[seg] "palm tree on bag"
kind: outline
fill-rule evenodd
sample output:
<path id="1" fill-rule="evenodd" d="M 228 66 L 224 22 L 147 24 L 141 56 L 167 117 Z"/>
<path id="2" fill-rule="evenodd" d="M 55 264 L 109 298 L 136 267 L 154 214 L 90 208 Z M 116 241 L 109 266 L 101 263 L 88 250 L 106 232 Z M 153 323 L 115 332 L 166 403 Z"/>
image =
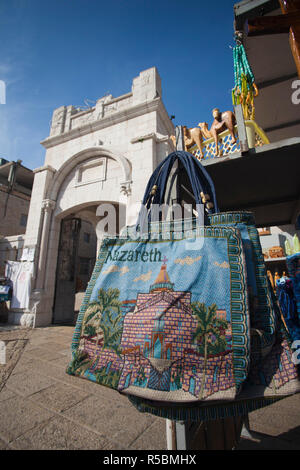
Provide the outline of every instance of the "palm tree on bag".
<path id="1" fill-rule="evenodd" d="M 121 309 L 122 303 L 119 299 L 120 292 L 118 289 L 110 288 L 106 290 L 101 288 L 98 293 L 97 301 L 91 302 L 86 312 L 82 327 L 82 330 L 85 331 L 89 325 L 93 325 L 96 329 L 97 338 L 96 340 L 96 344 L 103 341 L 102 349 L 109 348 L 114 349 L 118 354 L 119 350 L 118 346 L 122 333 L 122 316 Z"/>
<path id="2" fill-rule="evenodd" d="M 197 343 L 199 353 L 203 355 L 204 358 L 201 384 L 201 388 L 199 394 L 199 400 L 203 397 L 205 386 L 206 370 L 209 353 L 210 354 L 220 353 L 226 350 L 227 342 L 226 344 L 225 331 L 228 326 L 228 321 L 217 318 L 217 305 L 213 304 L 207 307 L 204 303 L 195 302 L 191 304 L 193 315 L 196 317 L 198 324 L 192 338 L 193 342 Z M 212 342 L 212 338 L 215 340 Z"/>

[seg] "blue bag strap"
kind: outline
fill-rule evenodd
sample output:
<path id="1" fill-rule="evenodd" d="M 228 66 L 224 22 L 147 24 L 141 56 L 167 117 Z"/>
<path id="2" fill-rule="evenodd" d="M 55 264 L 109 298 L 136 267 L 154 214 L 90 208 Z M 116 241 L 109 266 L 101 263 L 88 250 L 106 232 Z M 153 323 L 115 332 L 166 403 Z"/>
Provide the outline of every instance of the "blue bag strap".
<path id="1" fill-rule="evenodd" d="M 176 159 L 182 162 L 182 164 L 186 171 L 191 184 L 193 193 L 197 204 L 201 203 L 200 193 L 202 190 L 204 194 L 209 194 L 210 198 L 214 205 L 214 210 L 208 211 L 212 213 L 219 210 L 218 209 L 214 185 L 209 175 L 197 159 L 192 155 L 187 152 L 177 151 L 171 154 L 157 167 L 149 181 L 144 196 L 143 203 L 148 210 L 152 204 L 163 204 L 165 195 L 167 181 L 172 167 Z M 154 185 L 156 185 L 157 189 L 154 195 L 151 196 L 151 192 Z"/>
<path id="2" fill-rule="evenodd" d="M 167 186 L 167 182 L 172 168 L 176 160 L 181 162 L 182 165 L 186 172 L 191 185 L 193 194 L 197 205 L 202 203 L 200 192 L 202 192 L 209 195 L 210 199 L 214 206 L 209 212 L 210 213 L 218 212 L 218 208 L 215 190 L 213 182 L 206 170 L 196 158 L 190 153 L 183 151 L 175 151 L 166 157 L 157 167 L 150 178 L 147 185 L 142 203 L 149 210 L 152 204 L 163 204 L 165 198 L 165 194 Z M 153 191 L 154 185 L 158 188 Z M 140 223 L 140 215 L 137 222 Z"/>

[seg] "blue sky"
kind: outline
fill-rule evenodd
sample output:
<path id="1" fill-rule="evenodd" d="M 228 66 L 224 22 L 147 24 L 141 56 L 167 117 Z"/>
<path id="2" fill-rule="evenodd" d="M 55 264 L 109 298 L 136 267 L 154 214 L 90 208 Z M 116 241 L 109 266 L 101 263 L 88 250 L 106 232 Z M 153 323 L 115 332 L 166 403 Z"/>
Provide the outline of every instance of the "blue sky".
<path id="1" fill-rule="evenodd" d="M 0 0 L 0 79 L 6 82 L 6 104 L 0 104 L 0 156 L 10 160 L 22 159 L 25 166 L 34 169 L 44 163 L 45 150 L 39 142 L 49 135 L 49 126 L 53 110 L 62 105 L 84 106 L 84 99 L 94 101 L 108 93 L 116 97 L 130 91 L 132 80 L 141 71 L 153 66 L 157 67 L 162 80 L 163 101 L 169 114 L 175 115 L 175 124 L 195 126 L 201 121 L 212 122 L 211 111 L 216 106 L 223 110 L 231 109 L 231 89 L 233 85 L 233 62 L 232 58 L 233 34 L 233 0 L 208 2 L 196 0 L 116 0 Z"/>

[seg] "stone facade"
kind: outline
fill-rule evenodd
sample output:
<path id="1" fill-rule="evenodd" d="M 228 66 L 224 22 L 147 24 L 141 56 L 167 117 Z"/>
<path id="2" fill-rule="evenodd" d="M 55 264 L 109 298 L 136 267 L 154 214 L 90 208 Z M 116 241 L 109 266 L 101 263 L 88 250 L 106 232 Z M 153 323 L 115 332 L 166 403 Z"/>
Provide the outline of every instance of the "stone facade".
<path id="1" fill-rule="evenodd" d="M 137 209 L 143 196 L 147 181 L 154 169 L 173 149 L 169 136 L 175 131 L 162 101 L 160 77 L 155 67 L 142 72 L 133 81 L 131 92 L 117 98 L 110 95 L 99 99 L 93 109 L 79 110 L 72 106 L 62 106 L 53 112 L 50 134 L 42 143 L 46 150 L 44 166 L 33 171 L 35 175 L 29 211 L 24 247 L 35 248 L 35 278 L 33 284 L 29 311 L 23 313 L 31 316 L 35 326 L 49 325 L 52 321 L 55 290 L 61 221 L 69 217 L 78 217 L 91 223 L 95 230 L 100 218 L 97 214 L 97 207 L 102 203 L 113 203 L 123 223 L 132 224 L 136 219 Z M 18 324 L 20 316 L 11 311 L 9 321 Z M 98 245 L 103 235 L 97 231 Z"/>
<path id="2" fill-rule="evenodd" d="M 15 191 L 12 192 L 8 195 L 6 188 L 0 188 L 0 204 L 1 224 L 0 235 L 7 237 L 25 234 L 26 229 L 27 217 L 29 209 L 30 201 L 30 196 L 25 195 Z M 3 217 L 4 212 L 6 212 L 5 217 Z"/>

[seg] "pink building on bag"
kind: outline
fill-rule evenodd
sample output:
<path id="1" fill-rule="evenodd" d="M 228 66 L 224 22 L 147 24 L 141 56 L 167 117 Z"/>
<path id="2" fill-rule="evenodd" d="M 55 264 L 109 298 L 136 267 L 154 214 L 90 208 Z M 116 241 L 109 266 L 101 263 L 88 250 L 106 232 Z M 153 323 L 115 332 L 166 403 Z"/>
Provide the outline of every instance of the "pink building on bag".
<path id="1" fill-rule="evenodd" d="M 132 387 L 137 387 L 168 392 L 175 391 L 187 392 L 192 395 L 198 396 L 201 386 L 201 379 L 203 375 L 203 357 L 198 352 L 198 347 L 193 338 L 193 334 L 196 330 L 198 325 L 197 319 L 192 313 L 190 292 L 175 291 L 172 283 L 167 272 L 167 267 L 164 262 L 155 282 L 150 287 L 149 293 L 142 293 L 138 295 L 134 310 L 127 313 L 124 318 L 123 332 L 121 345 L 124 364 L 118 388 L 120 391 Z M 230 350 L 209 358 L 207 364 L 205 395 L 209 395 L 220 390 L 225 390 L 234 386 L 232 367 L 232 354 Z M 221 319 L 226 319 L 226 310 L 219 310 L 216 315 Z M 232 334 L 229 327 L 226 332 L 227 337 Z"/>

